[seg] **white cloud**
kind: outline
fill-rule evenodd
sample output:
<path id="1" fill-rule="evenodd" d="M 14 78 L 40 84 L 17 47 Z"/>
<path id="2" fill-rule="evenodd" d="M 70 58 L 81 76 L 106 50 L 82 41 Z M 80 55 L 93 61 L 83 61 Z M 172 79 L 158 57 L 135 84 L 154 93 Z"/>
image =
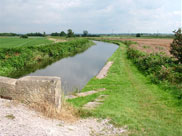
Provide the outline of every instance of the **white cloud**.
<path id="1" fill-rule="evenodd" d="M 43 31 L 50 32 L 65 30 L 72 28 L 76 32 L 81 32 L 85 29 L 92 33 L 110 33 L 113 31 L 119 33 L 128 32 L 170 32 L 180 27 L 181 23 L 181 9 L 179 0 L 172 0 L 174 1 L 166 0 L 111 0 L 113 1 L 107 0 L 46 0 L 0 0 L 0 32 L 34 32 L 38 31 L 43 32 Z"/>

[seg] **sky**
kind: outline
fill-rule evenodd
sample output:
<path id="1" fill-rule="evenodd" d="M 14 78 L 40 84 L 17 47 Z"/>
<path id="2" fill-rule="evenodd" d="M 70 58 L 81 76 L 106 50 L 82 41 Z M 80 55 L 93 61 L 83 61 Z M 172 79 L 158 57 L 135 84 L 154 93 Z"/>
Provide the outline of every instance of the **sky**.
<path id="1" fill-rule="evenodd" d="M 0 32 L 13 32 L 18 33 L 41 32 L 51 33 L 54 32 L 66 31 L 71 28 L 75 33 L 81 33 L 85 30 L 88 30 L 89 33 L 171 33 L 175 30 L 182 26 L 182 0 L 0 0 Z"/>

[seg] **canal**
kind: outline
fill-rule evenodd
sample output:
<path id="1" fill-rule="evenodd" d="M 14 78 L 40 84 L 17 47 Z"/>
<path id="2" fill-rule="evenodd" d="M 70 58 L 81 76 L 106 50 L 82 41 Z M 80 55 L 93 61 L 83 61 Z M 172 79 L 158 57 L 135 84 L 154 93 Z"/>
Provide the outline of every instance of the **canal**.
<path id="1" fill-rule="evenodd" d="M 40 69 L 28 75 L 31 76 L 56 76 L 61 78 L 62 85 L 62 89 L 66 95 L 77 90 L 81 90 L 87 83 L 92 77 L 96 76 L 103 67 L 107 61 L 109 57 L 113 54 L 118 47 L 118 46 L 114 44 L 96 41 L 94 41 L 96 45 L 90 47 L 90 48 L 83 52 L 74 56 L 61 59 L 54 63 L 50 65 L 49 65 L 43 69 Z"/>

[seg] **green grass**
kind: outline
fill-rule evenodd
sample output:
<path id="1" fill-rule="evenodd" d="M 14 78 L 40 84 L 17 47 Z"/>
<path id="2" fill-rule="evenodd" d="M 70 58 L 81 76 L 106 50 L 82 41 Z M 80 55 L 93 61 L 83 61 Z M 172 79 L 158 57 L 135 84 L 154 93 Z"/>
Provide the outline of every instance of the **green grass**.
<path id="1" fill-rule="evenodd" d="M 51 41 L 46 38 L 32 37 L 27 38 L 29 39 L 24 39 L 17 37 L 0 37 L 0 48 L 11 48 L 15 47 L 28 46 L 43 45 L 52 43 L 52 41 Z"/>
<path id="2" fill-rule="evenodd" d="M 114 61 L 114 63 L 110 69 L 107 77 L 103 79 L 99 80 L 93 77 L 82 91 L 87 91 L 100 88 L 106 88 L 106 91 L 86 97 L 78 98 L 68 101 L 77 107 L 81 107 L 86 103 L 93 100 L 101 94 L 107 94 L 108 96 L 105 100 L 103 104 L 90 113 L 86 112 L 84 113 L 100 118 L 107 118 L 111 119 L 111 122 L 117 126 L 128 126 L 129 135 L 138 136 L 178 136 L 182 135 L 182 107 L 177 105 L 179 100 L 175 99 L 171 94 L 161 89 L 161 87 L 151 83 L 150 80 L 141 73 L 139 71 L 131 61 L 127 59 L 127 53 L 126 55 L 127 47 L 122 44 L 109 60 Z"/>

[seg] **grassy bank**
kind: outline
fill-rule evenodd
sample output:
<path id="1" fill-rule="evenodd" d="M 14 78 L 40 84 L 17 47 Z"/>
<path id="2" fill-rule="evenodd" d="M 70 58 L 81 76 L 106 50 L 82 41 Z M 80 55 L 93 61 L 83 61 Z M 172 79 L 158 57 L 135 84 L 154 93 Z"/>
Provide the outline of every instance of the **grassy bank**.
<path id="1" fill-rule="evenodd" d="M 120 42 L 120 46 L 109 60 L 114 62 L 110 69 L 107 77 L 100 80 L 95 78 L 91 79 L 84 89 L 81 91 L 88 91 L 101 88 L 106 88 L 106 91 L 102 92 L 89 96 L 74 99 L 68 101 L 77 107 L 81 107 L 88 102 L 92 101 L 100 95 L 103 94 L 108 95 L 101 106 L 92 111 L 86 111 L 80 113 L 84 116 L 91 116 L 105 118 L 109 118 L 113 124 L 123 127 L 127 127 L 129 135 L 133 135 L 162 136 L 178 136 L 182 134 L 182 109 L 179 105 L 179 100 L 175 98 L 169 93 L 165 91 L 159 86 L 152 83 L 149 78 L 142 74 L 136 67 L 128 58 L 127 53 L 127 46 L 121 43 Z"/>
<path id="2" fill-rule="evenodd" d="M 163 48 L 169 45 L 165 45 L 165 41 L 163 41 L 164 43 L 160 42 L 161 45 L 156 46 L 156 42 L 152 43 L 154 44 L 148 43 L 150 45 L 143 45 L 143 46 L 136 42 L 132 41 L 121 41 L 121 39 L 107 39 L 99 38 L 95 40 L 97 40 L 114 43 L 117 44 L 121 42 L 122 43 L 126 45 L 127 45 L 127 56 L 144 75 L 149 77 L 152 82 L 159 85 L 166 91 L 170 93 L 176 98 L 180 100 L 182 99 L 182 64 L 180 64 L 169 54 L 169 49 L 168 47 L 166 52 L 166 50 L 157 50 L 159 47 L 159 49 Z M 157 39 L 154 40 L 158 41 Z M 144 49 L 147 48 L 146 50 Z M 154 49 L 157 48 L 156 50 Z M 167 54 L 165 53 L 168 52 Z"/>
<path id="3" fill-rule="evenodd" d="M 93 43 L 86 39 L 76 39 L 71 41 L 62 43 L 49 44 L 40 46 L 26 46 L 10 48 L 0 48 L 0 75 L 3 76 L 14 77 L 18 77 L 28 73 L 32 72 L 37 69 L 46 66 L 51 63 L 55 61 L 64 57 L 75 55 L 75 54 L 83 51 L 90 47 Z"/>

